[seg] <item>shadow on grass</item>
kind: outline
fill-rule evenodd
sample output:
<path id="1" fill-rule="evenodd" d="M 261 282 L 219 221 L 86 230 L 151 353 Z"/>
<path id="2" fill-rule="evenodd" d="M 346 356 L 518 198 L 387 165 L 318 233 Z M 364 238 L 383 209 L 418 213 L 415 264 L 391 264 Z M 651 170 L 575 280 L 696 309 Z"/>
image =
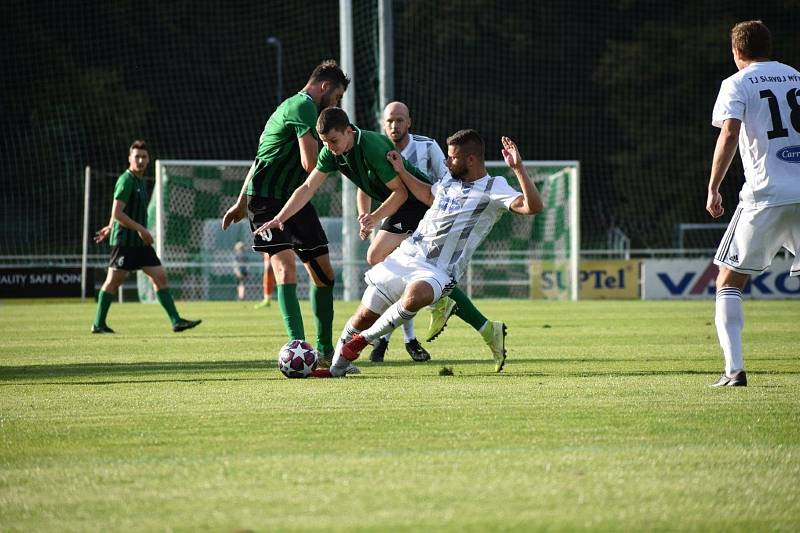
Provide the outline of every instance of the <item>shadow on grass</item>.
<path id="1" fill-rule="evenodd" d="M 262 360 L 240 360 L 232 361 L 181 362 L 87 363 L 43 365 L 0 366 L 0 386 L 30 384 L 77 385 L 100 385 L 134 383 L 176 382 L 181 383 L 206 382 L 280 380 L 284 379 L 277 370 L 275 362 Z M 717 368 L 701 369 L 672 369 L 628 368 L 624 370 L 601 366 L 611 362 L 632 362 L 629 358 L 570 359 L 522 358 L 508 359 L 508 367 L 498 375 L 492 371 L 493 362 L 489 358 L 474 359 L 438 359 L 419 364 L 409 360 L 386 361 L 382 363 L 357 362 L 366 372 L 361 378 L 389 378 L 408 379 L 407 375 L 388 376 L 380 372 L 381 367 L 405 367 L 425 370 L 432 373 L 436 372 L 443 366 L 451 367 L 457 376 L 466 376 L 458 369 L 470 367 L 469 375 L 473 377 L 475 368 L 486 368 L 478 375 L 496 375 L 503 378 L 558 377 L 596 377 L 611 376 L 628 377 L 647 376 L 716 375 L 720 372 Z M 514 368 L 515 363 L 550 365 L 588 363 L 587 368 L 558 370 L 546 369 Z M 800 370 L 769 370 L 752 374 L 775 375 L 800 375 Z M 255 376 L 229 375 L 236 373 L 259 373 Z M 646 359 L 641 362 L 654 361 L 656 359 Z"/>
<path id="2" fill-rule="evenodd" d="M 165 374 L 185 373 L 189 374 L 202 373 L 255 372 L 276 370 L 276 363 L 259 360 L 233 361 L 183 362 L 178 361 L 164 362 L 110 363 L 85 363 L 46 365 L 0 366 L 0 383 L 21 380 L 31 380 L 92 377 L 103 378 L 140 375 L 144 377 Z M 194 378 L 169 378 L 164 380 L 175 381 L 218 381 L 231 380 L 231 378 L 209 376 Z M 99 383 L 98 380 L 90 383 Z"/>

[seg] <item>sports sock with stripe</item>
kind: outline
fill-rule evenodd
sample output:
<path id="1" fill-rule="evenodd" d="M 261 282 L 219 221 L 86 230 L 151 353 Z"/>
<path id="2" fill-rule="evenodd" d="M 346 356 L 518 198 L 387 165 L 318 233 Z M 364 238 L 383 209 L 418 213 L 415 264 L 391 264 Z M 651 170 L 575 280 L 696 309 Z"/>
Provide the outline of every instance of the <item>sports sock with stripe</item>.
<path id="1" fill-rule="evenodd" d="M 725 287 L 718 290 L 716 296 L 716 305 L 715 322 L 719 340 L 725 359 L 725 374 L 730 377 L 734 372 L 744 369 L 742 346 L 742 331 L 744 322 L 741 290 L 735 287 Z"/>
<path id="2" fill-rule="evenodd" d="M 348 321 L 345 326 L 336 345 L 334 355 L 330 369 L 332 375 L 336 377 L 343 376 L 346 372 L 346 370 L 350 363 L 350 361 L 343 357 L 341 354 L 342 345 L 350 340 L 355 335 L 362 331 L 353 327 L 350 321 Z"/>
<path id="3" fill-rule="evenodd" d="M 385 311 L 376 321 L 372 326 L 361 333 L 362 337 L 370 343 L 386 333 L 395 329 L 400 325 L 405 322 L 413 319 L 417 312 L 408 310 L 403 307 L 401 302 L 396 302 Z"/>
<path id="4" fill-rule="evenodd" d="M 409 320 L 402 325 L 404 336 L 405 342 L 408 342 L 416 337 L 414 328 L 414 324 L 413 320 Z"/>

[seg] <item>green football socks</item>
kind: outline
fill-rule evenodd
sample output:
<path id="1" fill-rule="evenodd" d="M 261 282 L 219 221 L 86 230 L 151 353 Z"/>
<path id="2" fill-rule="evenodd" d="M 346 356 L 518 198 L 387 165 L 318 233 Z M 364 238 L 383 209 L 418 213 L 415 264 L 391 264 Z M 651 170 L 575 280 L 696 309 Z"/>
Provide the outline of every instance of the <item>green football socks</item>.
<path id="1" fill-rule="evenodd" d="M 98 300 L 94 325 L 99 327 L 103 326 L 107 326 L 106 320 L 109 309 L 114 298 L 113 294 L 100 290 L 98 294 Z"/>
<path id="2" fill-rule="evenodd" d="M 296 284 L 277 284 L 277 297 L 287 334 L 290 340 L 305 340 L 303 321 L 299 303 L 296 292 Z"/>
<path id="3" fill-rule="evenodd" d="M 310 292 L 310 297 L 312 310 L 315 317 L 317 337 L 317 341 L 316 348 L 319 353 L 324 354 L 333 350 L 332 334 L 333 334 L 332 326 L 334 314 L 333 301 L 333 287 L 327 286 L 320 288 L 311 283 Z"/>
<path id="4" fill-rule="evenodd" d="M 466 294 L 457 287 L 449 294 L 450 298 L 456 302 L 457 306 L 455 313 L 458 317 L 470 325 L 478 332 L 488 320 L 473 304 Z"/>
<path id="5" fill-rule="evenodd" d="M 156 292 L 156 298 L 166 312 L 172 324 L 176 324 L 180 319 L 179 315 L 169 288 L 165 288 Z"/>

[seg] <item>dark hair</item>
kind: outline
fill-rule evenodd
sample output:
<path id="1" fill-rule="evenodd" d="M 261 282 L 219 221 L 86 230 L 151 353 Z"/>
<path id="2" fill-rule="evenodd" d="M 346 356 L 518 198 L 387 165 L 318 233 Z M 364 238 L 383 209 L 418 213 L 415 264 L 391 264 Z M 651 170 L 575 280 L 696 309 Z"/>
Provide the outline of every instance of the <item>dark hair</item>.
<path id="1" fill-rule="evenodd" d="M 350 80 L 344 73 L 338 65 L 335 60 L 330 59 L 322 62 L 315 68 L 310 77 L 308 83 L 315 83 L 323 81 L 328 81 L 332 82 L 346 90 L 350 82 Z"/>
<path id="2" fill-rule="evenodd" d="M 132 153 L 134 149 L 138 149 L 147 151 L 148 150 L 146 144 L 144 140 L 134 140 L 129 149 L 129 154 L 131 154 Z"/>
<path id="3" fill-rule="evenodd" d="M 316 128 L 319 134 L 326 134 L 333 130 L 342 131 L 346 130 L 350 123 L 347 113 L 343 109 L 336 107 L 328 107 L 321 112 L 317 121 Z"/>
<path id="4" fill-rule="evenodd" d="M 447 138 L 447 145 L 451 145 L 460 147 L 465 151 L 467 155 L 474 155 L 483 160 L 485 156 L 485 144 L 483 140 L 476 130 L 472 129 L 463 129 L 453 134 Z"/>
<path id="5" fill-rule="evenodd" d="M 732 47 L 740 52 L 746 59 L 769 58 L 772 51 L 772 38 L 769 29 L 759 20 L 753 20 L 737 23 L 730 31 Z"/>

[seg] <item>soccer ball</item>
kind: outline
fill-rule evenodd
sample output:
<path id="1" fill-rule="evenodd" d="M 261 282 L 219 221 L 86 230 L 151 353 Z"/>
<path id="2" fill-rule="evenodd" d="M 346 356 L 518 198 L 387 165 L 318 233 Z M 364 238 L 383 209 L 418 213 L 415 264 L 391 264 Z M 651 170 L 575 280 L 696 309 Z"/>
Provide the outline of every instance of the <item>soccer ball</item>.
<path id="1" fill-rule="evenodd" d="M 318 365 L 318 355 L 311 345 L 301 340 L 292 340 L 285 344 L 281 349 L 278 356 L 278 362 L 280 371 L 288 378 L 307 378 Z"/>

